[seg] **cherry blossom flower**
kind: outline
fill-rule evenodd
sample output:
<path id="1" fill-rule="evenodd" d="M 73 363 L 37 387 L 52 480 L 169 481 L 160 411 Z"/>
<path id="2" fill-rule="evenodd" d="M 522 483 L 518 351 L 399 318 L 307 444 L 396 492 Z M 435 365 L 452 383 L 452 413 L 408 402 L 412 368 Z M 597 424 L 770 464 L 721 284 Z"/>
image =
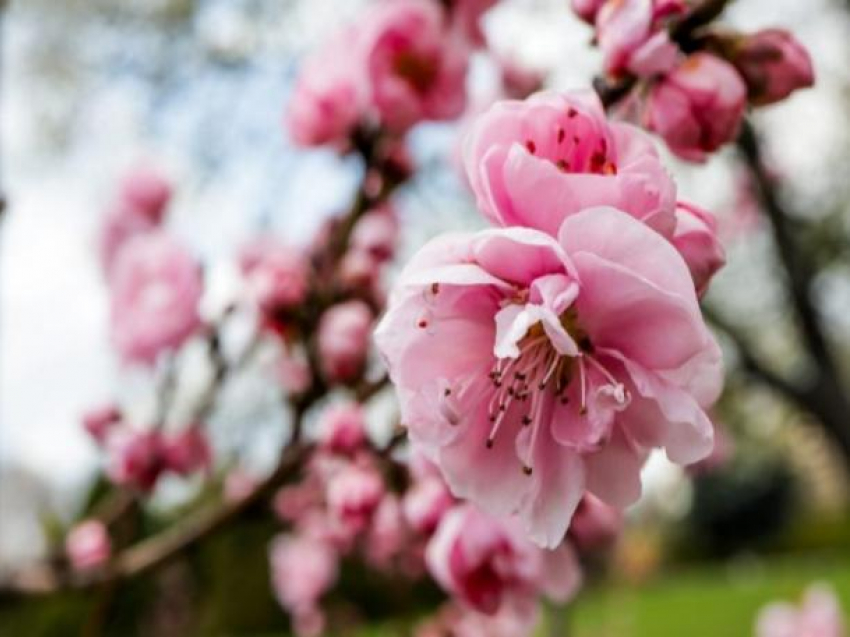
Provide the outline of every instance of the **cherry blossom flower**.
<path id="1" fill-rule="evenodd" d="M 481 26 L 481 22 L 483 15 L 497 4 L 498 0 L 448 0 L 448 4 L 452 25 L 475 46 L 482 46 L 486 43 L 485 36 Z"/>
<path id="2" fill-rule="evenodd" d="M 198 471 L 210 469 L 212 462 L 212 452 L 208 438 L 201 425 L 192 425 L 175 434 L 165 437 L 162 444 L 162 452 L 165 465 L 171 471 L 180 475 L 186 476 Z"/>
<path id="3" fill-rule="evenodd" d="M 107 471 L 109 476 L 116 484 L 129 486 L 144 492 L 151 491 L 166 468 L 164 455 L 162 434 L 157 430 L 137 430 L 127 427 L 113 433 L 107 440 L 106 448 L 109 460 Z"/>
<path id="4" fill-rule="evenodd" d="M 331 38 L 303 63 L 287 107 L 286 126 L 293 141 L 300 146 L 308 147 L 329 144 L 345 149 L 349 144 L 349 139 L 363 116 L 367 105 L 367 98 L 364 86 L 365 75 L 362 57 L 359 53 L 360 43 L 356 30 L 348 27 Z"/>
<path id="5" fill-rule="evenodd" d="M 622 513 L 615 508 L 608 505 L 591 494 L 586 493 L 580 502 L 570 526 L 569 538 L 579 551 L 588 552 L 606 548 L 614 542 L 620 533 L 623 525 Z"/>
<path id="6" fill-rule="evenodd" d="M 746 87 L 739 73 L 728 62 L 708 53 L 699 52 L 692 55 L 661 80 L 655 83 L 649 95 L 644 116 L 645 126 L 661 136 L 676 155 L 688 161 L 704 161 L 708 154 L 715 151 L 736 137 L 745 112 L 747 94 Z"/>
<path id="7" fill-rule="evenodd" d="M 319 424 L 319 443 L 321 447 L 334 453 L 345 454 L 351 454 L 358 450 L 366 442 L 365 419 L 362 407 L 358 403 L 352 402 L 344 402 L 329 406 L 322 414 Z"/>
<path id="8" fill-rule="evenodd" d="M 122 414 L 119 408 L 113 404 L 108 404 L 89 411 L 83 417 L 83 425 L 85 429 L 94 440 L 99 444 L 104 444 L 109 435 L 122 420 Z"/>
<path id="9" fill-rule="evenodd" d="M 800 607 L 785 603 L 774 603 L 764 608 L 758 616 L 755 633 L 756 637 L 845 637 L 844 619 L 839 602 L 832 590 L 822 585 L 814 585 L 807 590 Z"/>
<path id="10" fill-rule="evenodd" d="M 649 449 L 664 448 L 672 461 L 687 466 L 711 452 L 713 427 L 704 410 L 716 400 L 723 381 L 719 347 L 702 319 L 691 277 L 684 261 L 668 241 L 628 214 L 612 208 L 596 208 L 568 216 L 556 239 L 533 229 L 511 228 L 439 237 L 425 246 L 404 269 L 375 337 L 399 396 L 403 418 L 414 444 L 438 465 L 453 493 L 500 517 L 518 515 L 535 542 L 548 547 L 559 546 L 585 489 L 612 506 L 625 507 L 641 495 L 640 470 Z"/>
<path id="11" fill-rule="evenodd" d="M 373 314 L 365 302 L 358 300 L 352 300 L 334 306 L 325 312 L 320 319 L 318 338 L 318 346 L 323 373 L 329 380 L 346 381 L 354 379 L 365 363 L 373 320 Z"/>
<path id="12" fill-rule="evenodd" d="M 104 524 L 98 520 L 86 520 L 74 526 L 67 535 L 65 541 L 66 554 L 71 565 L 75 570 L 84 571 L 99 567 L 109 559 L 111 552 L 111 543 L 108 532 Z"/>
<path id="13" fill-rule="evenodd" d="M 302 304 L 309 290 L 310 276 L 310 268 L 306 256 L 298 249 L 270 239 L 263 239 L 248 245 L 241 255 L 241 267 L 249 293 L 260 310 L 265 325 L 271 329 L 279 331 L 285 330 L 287 322 L 286 313 L 297 308 Z"/>
<path id="14" fill-rule="evenodd" d="M 546 551 L 532 544 L 518 526 L 510 521 L 499 521 L 484 514 L 471 505 L 461 505 L 446 514 L 427 548 L 426 561 L 430 573 L 443 588 L 461 602 L 482 613 L 495 614 L 506 600 L 523 598 L 533 600 L 542 593 L 554 601 L 564 603 L 574 595 L 581 583 L 581 571 L 570 545 L 564 544 L 553 551 Z"/>
<path id="15" fill-rule="evenodd" d="M 309 537 L 301 536 L 278 536 L 273 542 L 270 549 L 270 558 L 273 588 L 281 606 L 291 614 L 295 631 L 299 637 L 318 637 L 324 630 L 324 617 L 319 604 L 321 597 L 333 586 L 338 576 L 338 558 L 336 552 L 327 544 Z"/>
<path id="16" fill-rule="evenodd" d="M 672 242 L 684 259 L 690 271 L 696 287 L 698 295 L 702 296 L 715 273 L 725 265 L 725 252 L 718 238 L 718 222 L 712 214 L 691 204 L 679 202 L 676 211 L 677 222 Z"/>
<path id="17" fill-rule="evenodd" d="M 566 217 L 592 206 L 611 205 L 629 213 L 667 235 L 673 231 L 676 193 L 675 185 L 665 170 L 650 138 L 637 128 L 625 123 L 609 123 L 597 96 L 588 90 L 566 93 L 543 92 L 523 101 L 502 101 L 495 104 L 475 122 L 465 142 L 464 161 L 468 178 L 482 213 L 496 225 L 534 227 L 555 236 Z"/>
<path id="18" fill-rule="evenodd" d="M 812 62 L 808 52 L 789 32 L 781 29 L 766 29 L 745 37 L 736 49 L 733 61 L 747 83 L 750 101 L 759 105 L 771 104 L 783 100 L 796 90 L 811 87 L 815 80 Z"/>
<path id="19" fill-rule="evenodd" d="M 374 469 L 352 465 L 340 471 L 330 479 L 327 489 L 328 506 L 338 520 L 355 533 L 365 529 L 384 496 L 385 492 L 384 485 L 380 475 Z"/>
<path id="20" fill-rule="evenodd" d="M 119 253 L 111 281 L 111 325 L 114 344 L 125 361 L 152 364 L 161 352 L 176 349 L 202 326 L 198 311 L 198 304 L 203 291 L 202 273 L 198 264 L 180 244 L 164 233 L 157 232 L 133 238 Z"/>
<path id="21" fill-rule="evenodd" d="M 404 130 L 422 120 L 442 120 L 455 118 L 462 113 L 466 102 L 465 83 L 469 54 L 468 47 L 461 38 L 453 36 L 445 27 L 445 18 L 442 7 L 430 0 L 407 0 L 403 2 L 386 2 L 377 4 L 372 11 L 363 16 L 365 63 L 371 103 L 385 126 L 394 130 Z"/>

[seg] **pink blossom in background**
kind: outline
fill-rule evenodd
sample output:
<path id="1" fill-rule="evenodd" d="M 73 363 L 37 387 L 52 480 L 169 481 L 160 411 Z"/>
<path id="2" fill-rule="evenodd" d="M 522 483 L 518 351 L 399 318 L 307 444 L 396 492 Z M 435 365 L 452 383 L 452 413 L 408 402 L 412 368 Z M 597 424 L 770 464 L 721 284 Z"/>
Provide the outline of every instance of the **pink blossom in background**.
<path id="1" fill-rule="evenodd" d="M 540 619 L 540 609 L 538 603 L 525 599 L 510 600 L 502 605 L 496 613 L 491 615 L 481 613 L 468 607 L 454 603 L 445 604 L 435 617 L 417 627 L 413 637 L 527 637 L 534 634 Z"/>
<path id="2" fill-rule="evenodd" d="M 427 548 L 426 561 L 430 574 L 448 592 L 460 602 L 482 613 L 495 614 L 504 602 L 526 599 L 534 600 L 541 593 L 556 602 L 564 603 L 576 593 L 581 581 L 580 567 L 572 550 L 568 545 L 562 545 L 553 551 L 546 551 L 530 543 L 518 525 L 489 517 L 470 505 L 461 505 L 446 514 Z"/>
<path id="3" fill-rule="evenodd" d="M 500 517 L 518 515 L 534 542 L 551 548 L 560 544 L 585 490 L 618 509 L 635 501 L 641 492 L 640 471 L 649 449 L 664 448 L 672 461 L 687 466 L 711 453 L 713 429 L 705 410 L 718 398 L 723 379 L 720 350 L 702 317 L 687 264 L 666 239 L 629 215 L 610 207 L 574 213 L 565 220 L 556 239 L 528 228 L 497 229 L 470 234 L 449 234 L 427 243 L 402 272 L 375 337 L 399 396 L 403 422 L 408 428 L 413 445 L 438 465 L 454 494 Z"/>
<path id="4" fill-rule="evenodd" d="M 83 426 L 90 436 L 99 444 L 104 444 L 108 436 L 121 421 L 122 417 L 121 412 L 117 406 L 113 404 L 108 404 L 92 410 L 83 415 Z"/>
<path id="5" fill-rule="evenodd" d="M 448 0 L 447 5 L 449 9 L 451 23 L 456 30 L 472 44 L 476 46 L 484 46 L 486 42 L 481 23 L 483 15 L 496 5 L 499 0 Z"/>
<path id="6" fill-rule="evenodd" d="M 133 238 L 120 252 L 110 281 L 111 295 L 111 324 L 112 338 L 116 348 L 125 361 L 152 365 L 161 352 L 176 349 L 202 326 L 197 307 L 204 289 L 200 266 L 184 247 L 165 233 L 157 232 Z"/>
<path id="7" fill-rule="evenodd" d="M 595 23 L 597 15 L 602 6 L 606 3 L 606 0 L 571 0 L 571 6 L 573 11 L 583 20 L 591 25 Z"/>
<path id="8" fill-rule="evenodd" d="M 759 614 L 756 622 L 755 637 L 846 637 L 843 615 L 838 598 L 830 588 L 822 585 L 813 585 L 807 591 L 799 607 L 786 603 L 776 603 L 768 605 Z"/>
<path id="9" fill-rule="evenodd" d="M 345 454 L 351 454 L 360 449 L 366 441 L 365 418 L 361 405 L 354 402 L 344 402 L 331 405 L 323 411 L 318 425 L 319 433 L 319 443 L 321 447 L 334 453 Z"/>
<path id="10" fill-rule="evenodd" d="M 423 535 L 430 535 L 436 530 L 444 514 L 455 505 L 455 500 L 442 479 L 438 475 L 424 477 L 416 481 L 405 494 L 403 501 L 403 509 L 406 521 L 414 531 Z"/>
<path id="11" fill-rule="evenodd" d="M 676 211 L 677 222 L 672 242 L 684 259 L 692 275 L 698 295 L 702 296 L 706 292 L 711 279 L 726 263 L 725 252 L 718 236 L 717 221 L 712 214 L 691 204 L 679 202 Z"/>
<path id="12" fill-rule="evenodd" d="M 259 483 L 258 478 L 244 467 L 236 466 L 228 471 L 224 478 L 223 489 L 223 496 L 225 501 L 231 503 L 235 503 L 243 501 L 252 495 L 256 489 Z"/>
<path id="13" fill-rule="evenodd" d="M 407 548 L 405 543 L 408 538 L 408 530 L 402 514 L 401 505 L 397 495 L 388 492 L 381 501 L 374 513 L 366 538 L 366 554 L 372 565 L 380 569 L 386 569 Z"/>
<path id="14" fill-rule="evenodd" d="M 310 386 L 312 382 L 312 373 L 310 369 L 309 364 L 305 357 L 297 353 L 287 353 L 278 361 L 275 371 L 275 376 L 285 391 L 290 394 L 300 394 L 306 391 Z"/>
<path id="15" fill-rule="evenodd" d="M 364 301 L 352 300 L 334 306 L 325 312 L 320 319 L 318 335 L 318 349 L 323 373 L 330 381 L 346 381 L 355 378 L 365 363 L 371 336 L 373 317 L 372 311 Z"/>
<path id="16" fill-rule="evenodd" d="M 589 552 L 604 549 L 612 545 L 619 535 L 623 526 L 623 517 L 620 511 L 588 493 L 584 495 L 576 511 L 570 526 L 569 538 L 580 552 Z"/>
<path id="17" fill-rule="evenodd" d="M 336 582 L 338 575 L 338 558 L 336 552 L 325 543 L 308 537 L 280 535 L 273 541 L 270 550 L 270 558 L 273 588 L 280 605 L 290 613 L 296 633 L 299 637 L 317 637 L 324 632 L 324 618 L 320 606 L 320 599 Z"/>
<path id="18" fill-rule="evenodd" d="M 282 316 L 286 311 L 295 309 L 303 303 L 309 291 L 310 277 L 310 266 L 306 256 L 297 248 L 283 244 L 271 239 L 262 239 L 248 245 L 241 255 L 241 266 L 249 294 L 260 309 L 267 327 L 279 330 L 285 328 L 285 321 Z"/>
<path id="19" fill-rule="evenodd" d="M 382 207 L 368 212 L 358 221 L 353 230 L 350 242 L 350 249 L 366 253 L 378 263 L 383 263 L 391 259 L 395 253 L 399 232 L 399 225 L 394 211 L 388 207 Z"/>
<path id="20" fill-rule="evenodd" d="M 117 484 L 134 488 L 144 492 L 152 490 L 166 467 L 163 451 L 163 442 L 161 433 L 156 430 L 142 431 L 127 428 L 114 432 L 107 440 L 106 449 L 109 462 L 107 472 L 111 480 Z"/>
<path id="21" fill-rule="evenodd" d="M 495 104 L 475 122 L 465 141 L 464 160 L 467 175 L 481 211 L 495 225 L 532 227 L 556 235 L 564 219 L 588 207 L 608 205 L 622 209 L 669 236 L 674 226 L 676 189 L 647 134 L 628 124 L 608 122 L 598 97 L 591 91 L 575 91 L 568 93 L 543 92 L 523 101 L 502 101 Z"/>
<path id="22" fill-rule="evenodd" d="M 466 102 L 465 84 L 469 53 L 468 46 L 464 40 L 446 30 L 443 8 L 431 0 L 407 0 L 403 2 L 387 2 L 378 4 L 363 16 L 362 26 L 371 103 L 385 126 L 398 131 L 404 130 L 422 120 L 443 120 L 455 118 L 462 113 Z"/>
<path id="23" fill-rule="evenodd" d="M 288 104 L 286 115 L 286 125 L 292 140 L 300 146 L 308 147 L 329 144 L 343 148 L 348 146 L 349 139 L 363 116 L 367 105 L 367 100 L 364 88 L 365 74 L 357 31 L 350 27 L 332 37 L 303 63 Z"/>
<path id="24" fill-rule="evenodd" d="M 183 476 L 187 476 L 198 471 L 210 469 L 212 464 L 212 450 L 206 433 L 201 425 L 192 425 L 175 434 L 164 437 L 162 445 L 162 452 L 165 465 L 169 470 Z"/>
<path id="25" fill-rule="evenodd" d="M 735 138 L 742 122 L 747 102 L 747 90 L 742 78 L 732 65 L 713 55 L 701 52 L 693 54 L 668 75 L 654 85 L 650 92 L 644 115 L 644 122 L 647 127 L 661 136 L 675 154 L 688 161 L 704 161 L 707 155 Z"/>
<path id="26" fill-rule="evenodd" d="M 79 571 L 84 571 L 99 567 L 107 562 L 111 554 L 111 542 L 105 525 L 100 520 L 86 520 L 75 525 L 69 532 L 65 540 L 65 551 L 72 568 Z"/>
<path id="27" fill-rule="evenodd" d="M 139 168 L 129 173 L 121 184 L 117 198 L 107 215 L 100 232 L 100 257 L 103 268 L 109 277 L 119 250 L 134 236 L 154 231 L 161 225 L 166 208 L 172 196 L 172 186 L 159 172 L 146 168 Z"/>
<path id="28" fill-rule="evenodd" d="M 508 57 L 501 57 L 497 59 L 501 76 L 502 89 L 505 96 L 510 99 L 525 99 L 531 95 L 542 90 L 544 86 L 545 77 L 542 71 L 518 63 Z"/>
<path id="29" fill-rule="evenodd" d="M 761 105 L 770 104 L 783 100 L 796 90 L 811 87 L 815 80 L 813 65 L 808 51 L 791 33 L 782 29 L 766 29 L 745 37 L 737 47 L 733 61 L 748 85 L 750 100 L 755 104 Z"/>
<path id="30" fill-rule="evenodd" d="M 157 225 L 163 221 L 165 210 L 171 200 L 173 192 L 171 183 L 164 175 L 154 169 L 146 167 L 139 167 L 131 172 L 124 180 L 121 185 L 120 198 L 121 205 L 134 213 L 147 218 Z"/>
<path id="31" fill-rule="evenodd" d="M 375 469 L 351 465 L 330 478 L 327 490 L 328 507 L 337 519 L 344 525 L 356 533 L 366 528 L 385 494 L 385 489 L 383 481 L 379 473 Z"/>
<path id="32" fill-rule="evenodd" d="M 604 70 L 614 76 L 629 72 L 645 77 L 669 71 L 675 64 L 680 54 L 677 46 L 670 40 L 665 24 L 666 20 L 687 10 L 687 4 L 680 0 L 610 0 L 602 5 L 595 17 L 596 34 L 599 47 L 603 54 Z"/>

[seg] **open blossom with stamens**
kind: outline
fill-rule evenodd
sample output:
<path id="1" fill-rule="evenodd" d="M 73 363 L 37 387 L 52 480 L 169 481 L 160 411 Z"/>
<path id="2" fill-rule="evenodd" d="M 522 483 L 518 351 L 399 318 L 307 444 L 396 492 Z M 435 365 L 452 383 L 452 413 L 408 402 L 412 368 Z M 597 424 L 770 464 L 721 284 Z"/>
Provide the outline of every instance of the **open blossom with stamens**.
<path id="1" fill-rule="evenodd" d="M 702 318 L 688 267 L 668 241 L 628 214 L 612 208 L 596 208 L 567 217 L 556 239 L 533 229 L 511 228 L 445 236 L 428 243 L 406 267 L 390 300 L 388 310 L 376 332 L 376 340 L 398 392 L 404 421 L 414 444 L 438 465 L 454 493 L 499 516 L 519 515 L 534 541 L 553 548 L 561 542 L 585 489 L 613 506 L 625 507 L 641 494 L 640 471 L 649 449 L 664 448 L 672 461 L 686 465 L 705 457 L 712 448 L 712 426 L 704 410 L 716 400 L 722 384 L 720 350 Z"/>
<path id="2" fill-rule="evenodd" d="M 462 113 L 466 102 L 465 84 L 469 53 L 466 43 L 446 29 L 444 9 L 431 0 L 407 0 L 403 2 L 390 2 L 380 3 L 364 16 L 362 34 L 366 59 L 365 63 L 371 102 L 384 125 L 395 130 L 403 130 L 422 120 L 443 120 L 455 118 Z"/>
<path id="3" fill-rule="evenodd" d="M 581 583 L 581 572 L 572 548 L 567 544 L 563 544 L 553 551 L 545 551 L 530 542 L 514 520 L 500 521 L 485 514 L 469 504 L 456 507 L 446 514 L 426 550 L 426 562 L 430 573 L 443 588 L 463 603 L 482 613 L 495 614 L 504 603 L 517 599 L 533 600 L 542 593 L 554 601 L 564 603 L 574 595 Z"/>
<path id="4" fill-rule="evenodd" d="M 629 124 L 608 121 L 598 97 L 590 90 L 564 93 L 546 92 L 536 94 L 524 101 L 502 101 L 495 104 L 475 122 L 465 142 L 464 161 L 467 175 L 481 211 L 494 223 L 501 226 L 522 226 L 540 229 L 554 236 L 565 218 L 591 206 L 612 206 L 627 212 L 669 236 L 675 224 L 676 187 L 665 170 L 649 136 Z"/>
<path id="5" fill-rule="evenodd" d="M 844 619 L 838 599 L 831 589 L 822 585 L 813 585 L 807 590 L 800 608 L 786 603 L 774 603 L 764 608 L 757 617 L 755 637 L 846 637 Z"/>

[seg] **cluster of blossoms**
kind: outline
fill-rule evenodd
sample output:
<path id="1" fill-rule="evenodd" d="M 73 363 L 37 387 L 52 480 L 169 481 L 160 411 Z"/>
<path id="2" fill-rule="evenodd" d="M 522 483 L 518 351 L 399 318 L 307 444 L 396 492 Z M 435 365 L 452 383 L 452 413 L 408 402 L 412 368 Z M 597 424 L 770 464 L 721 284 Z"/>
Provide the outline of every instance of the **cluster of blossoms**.
<path id="1" fill-rule="evenodd" d="M 329 220 L 306 247 L 264 235 L 246 245 L 238 257 L 244 292 L 218 322 L 201 315 L 204 280 L 201 264 L 164 228 L 172 186 L 151 170 L 131 174 L 107 218 L 100 247 L 110 293 L 112 339 L 123 363 L 162 373 L 194 336 L 208 340 L 216 384 L 223 381 L 220 323 L 243 308 L 255 319 L 256 338 L 274 343 L 279 354 L 277 378 L 295 414 L 319 411 L 315 430 L 294 426 L 292 445 L 306 450 L 297 481 L 278 490 L 272 506 L 284 529 L 270 544 L 271 582 L 300 636 L 322 635 L 331 617 L 328 598 L 346 564 L 355 559 L 391 577 L 430 582 L 445 592 L 445 604 L 416 632 L 419 637 L 533 634 L 543 599 L 565 604 L 583 581 L 579 557 L 609 546 L 620 532 L 624 509 L 641 496 L 641 471 L 650 452 L 660 449 L 680 465 L 711 464 L 715 429 L 707 413 L 720 394 L 723 379 L 720 349 L 702 317 L 698 301 L 725 260 L 713 215 L 681 199 L 649 135 L 632 124 L 610 120 L 595 92 L 536 92 L 541 81 L 502 60 L 504 100 L 491 105 L 467 127 L 460 162 L 480 213 L 492 227 L 478 232 L 441 235 L 424 246 L 407 264 L 388 297 L 383 282 L 398 243 L 399 217 L 389 197 L 413 172 L 403 136 L 420 121 L 456 119 L 464 113 L 469 55 L 486 45 L 480 21 L 496 0 L 382 0 L 303 63 L 285 118 L 291 139 L 300 146 L 330 146 L 364 159 L 364 178 L 350 214 Z M 768 104 L 813 81 L 807 55 L 787 34 L 769 31 L 745 38 L 710 34 L 701 49 L 684 53 L 675 28 L 693 9 L 682 0 L 573 0 L 574 9 L 595 27 L 610 81 L 632 78 L 638 85 L 619 110 L 662 136 L 681 157 L 698 160 L 735 136 L 747 102 Z M 166 472 L 183 476 L 212 468 L 214 452 L 203 424 L 205 407 L 175 431 L 166 425 L 166 403 L 148 427 L 138 428 L 114 404 L 90 413 L 83 424 L 108 458 L 108 477 L 142 496 L 151 492 Z M 373 338 L 397 392 L 410 443 L 407 454 L 375 444 L 369 435 L 361 392 L 377 367 L 369 354 Z M 69 533 L 65 549 L 72 567 L 83 571 L 103 566 L 111 551 L 107 524 L 88 519 Z M 224 500 L 237 503 L 254 491 L 253 481 L 235 473 L 225 483 Z"/>
<path id="2" fill-rule="evenodd" d="M 694 5 L 684 0 L 572 0 L 573 10 L 595 28 L 595 38 L 603 55 L 605 72 L 614 82 L 628 76 L 641 83 L 625 107 L 633 119 L 662 137 L 673 152 L 685 160 L 702 161 L 711 153 L 736 137 L 748 102 L 754 105 L 767 105 L 783 100 L 794 91 L 813 85 L 814 77 L 811 61 L 804 47 L 787 32 L 779 29 L 767 29 L 751 34 L 706 29 L 697 35 L 678 33 L 678 27 L 694 12 Z"/>

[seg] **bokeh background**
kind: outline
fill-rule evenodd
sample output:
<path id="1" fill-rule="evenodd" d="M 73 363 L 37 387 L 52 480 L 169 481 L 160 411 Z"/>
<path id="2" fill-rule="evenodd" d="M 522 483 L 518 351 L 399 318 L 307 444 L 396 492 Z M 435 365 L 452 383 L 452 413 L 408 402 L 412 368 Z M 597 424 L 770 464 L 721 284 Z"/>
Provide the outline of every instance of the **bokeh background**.
<path id="1" fill-rule="evenodd" d="M 358 0 L 20 0 L 5 7 L 2 31 L 2 183 L 8 203 L 0 237 L 0 570 L 41 555 L 50 548 L 51 533 L 85 507 L 100 460 L 79 422 L 84 409 L 115 393 L 143 405 L 155 392 L 148 379 L 120 369 L 109 347 L 107 296 L 95 249 L 97 232 L 119 179 L 132 165 L 154 165 L 172 178 L 177 190 L 168 223 L 204 260 L 212 291 L 204 302 L 215 305 L 237 284 L 235 254 L 244 240 L 263 229 L 295 242 L 307 241 L 327 216 L 348 205 L 360 169 L 328 152 L 293 149 L 281 124 L 284 106 L 302 55 L 367 3 Z M 749 636 L 757 608 L 770 599 L 796 596 L 809 581 L 827 581 L 850 604 L 850 528 L 848 464 L 810 414 L 745 371 L 734 340 L 723 336 L 730 365 L 729 387 L 716 415 L 730 437 L 727 463 L 693 481 L 658 456 L 646 468 L 647 495 L 635 509 L 603 582 L 580 595 L 572 614 L 575 634 L 585 637 Z M 744 30 L 776 25 L 791 29 L 813 53 L 818 85 L 756 115 L 779 192 L 795 214 L 793 231 L 818 268 L 812 291 L 837 359 L 850 374 L 850 113 L 850 3 L 839 0 L 736 0 L 724 19 Z M 706 303 L 764 365 L 801 384 L 812 371 L 797 335 L 770 232 L 742 182 L 733 148 L 700 167 L 685 166 L 668 157 L 684 196 L 718 213 L 730 263 L 715 281 Z M 259 519 L 202 547 L 192 559 L 205 575 L 199 579 L 178 566 L 159 579 L 139 582 L 119 596 L 123 624 L 110 627 L 114 635 L 285 635 L 285 618 L 270 597 L 265 565 L 267 522 Z M 544 72 L 551 88 L 586 86 L 600 65 L 588 31 L 568 10 L 566 0 L 504 0 L 484 23 L 493 48 L 506 57 Z M 431 235 L 447 229 L 482 226 L 455 165 L 457 125 L 419 126 L 411 142 L 419 172 L 398 197 L 406 255 Z M 269 463 L 282 431 L 274 425 L 279 410 L 260 366 L 229 390 L 228 406 L 213 422 L 217 446 L 260 468 Z M 75 635 L 86 622 L 88 600 L 70 596 L 51 600 L 0 600 L 0 636 Z M 379 623 L 397 607 L 416 613 L 416 603 L 392 596 L 361 573 L 344 587 Z M 495 91 L 496 69 L 484 58 L 475 60 L 469 84 L 473 103 L 485 104 Z M 166 484 L 154 502 L 164 510 L 199 497 L 200 482 Z M 391 625 L 371 634 L 406 634 Z"/>

